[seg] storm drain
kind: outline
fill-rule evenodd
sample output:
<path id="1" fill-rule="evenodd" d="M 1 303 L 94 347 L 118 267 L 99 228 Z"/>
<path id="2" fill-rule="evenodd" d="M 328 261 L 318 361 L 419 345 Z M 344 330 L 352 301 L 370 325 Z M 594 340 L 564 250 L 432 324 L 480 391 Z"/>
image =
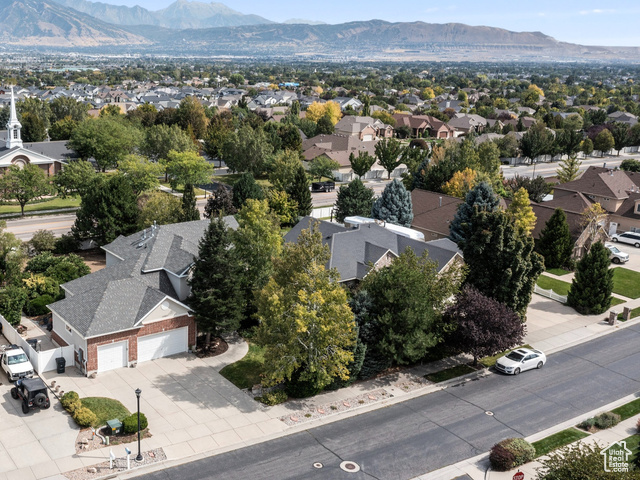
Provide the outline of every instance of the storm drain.
<path id="1" fill-rule="evenodd" d="M 494 413 L 491 411 L 485 411 L 485 414 L 489 416 L 494 416 Z"/>
<path id="2" fill-rule="evenodd" d="M 340 468 L 344 471 L 351 473 L 355 473 L 359 471 L 360 471 L 360 469 L 359 465 L 354 462 L 350 461 L 345 461 L 340 464 Z"/>
<path id="3" fill-rule="evenodd" d="M 317 469 L 319 469 L 323 468 L 323 464 L 319 462 L 317 462 L 313 464 L 313 467 Z"/>

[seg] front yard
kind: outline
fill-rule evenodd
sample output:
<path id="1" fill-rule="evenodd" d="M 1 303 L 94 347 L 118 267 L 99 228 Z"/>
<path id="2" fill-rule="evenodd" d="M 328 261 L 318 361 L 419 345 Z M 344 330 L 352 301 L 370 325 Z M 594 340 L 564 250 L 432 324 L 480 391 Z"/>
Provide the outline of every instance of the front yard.
<path id="1" fill-rule="evenodd" d="M 564 296 L 568 295 L 569 290 L 571 286 L 571 283 L 555 279 L 545 275 L 540 275 L 537 282 L 538 286 L 543 289 L 548 290 L 553 290 L 556 294 Z"/>
<path id="2" fill-rule="evenodd" d="M 220 372 L 220 374 L 240 389 L 247 389 L 262 382 L 262 367 L 264 363 L 264 348 L 249 342 L 249 351 L 242 359 L 234 363 L 223 368 Z"/>
<path id="3" fill-rule="evenodd" d="M 613 269 L 614 275 L 614 285 L 613 292 L 619 295 L 634 299 L 640 298 L 640 273 L 623 267 L 618 267 Z"/>

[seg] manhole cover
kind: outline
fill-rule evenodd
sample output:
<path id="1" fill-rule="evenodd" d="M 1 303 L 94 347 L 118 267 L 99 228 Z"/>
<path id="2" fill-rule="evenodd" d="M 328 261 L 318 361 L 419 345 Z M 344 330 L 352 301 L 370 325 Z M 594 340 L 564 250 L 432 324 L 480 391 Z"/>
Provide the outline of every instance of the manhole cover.
<path id="1" fill-rule="evenodd" d="M 489 416 L 494 416 L 494 413 L 490 411 L 486 411 L 485 414 Z"/>
<path id="2" fill-rule="evenodd" d="M 359 465 L 351 461 L 345 461 L 340 464 L 340 468 L 346 472 L 355 473 L 359 471 L 360 471 L 360 469 Z"/>
<path id="3" fill-rule="evenodd" d="M 317 469 L 319 469 L 323 468 L 323 464 L 319 462 L 317 462 L 313 464 L 313 467 Z"/>

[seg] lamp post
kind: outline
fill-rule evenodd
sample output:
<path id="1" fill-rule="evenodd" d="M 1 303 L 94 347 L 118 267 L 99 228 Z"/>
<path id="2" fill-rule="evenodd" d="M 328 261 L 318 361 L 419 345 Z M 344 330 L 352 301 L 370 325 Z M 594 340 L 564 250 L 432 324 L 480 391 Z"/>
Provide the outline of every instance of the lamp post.
<path id="1" fill-rule="evenodd" d="M 135 391 L 135 392 L 137 399 L 137 409 L 138 431 L 138 453 L 135 459 L 137 462 L 141 462 L 143 459 L 141 452 L 141 444 L 140 421 L 140 399 L 141 391 L 138 387 Z"/>

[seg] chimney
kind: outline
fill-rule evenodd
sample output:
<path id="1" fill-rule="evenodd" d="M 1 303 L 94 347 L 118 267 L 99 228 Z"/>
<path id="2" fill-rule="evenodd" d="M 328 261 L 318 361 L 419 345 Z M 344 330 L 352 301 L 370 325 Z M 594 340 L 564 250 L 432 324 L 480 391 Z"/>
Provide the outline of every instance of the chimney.
<path id="1" fill-rule="evenodd" d="M 443 206 L 442 205 L 442 198 L 440 195 L 439 200 L 439 207 Z"/>

